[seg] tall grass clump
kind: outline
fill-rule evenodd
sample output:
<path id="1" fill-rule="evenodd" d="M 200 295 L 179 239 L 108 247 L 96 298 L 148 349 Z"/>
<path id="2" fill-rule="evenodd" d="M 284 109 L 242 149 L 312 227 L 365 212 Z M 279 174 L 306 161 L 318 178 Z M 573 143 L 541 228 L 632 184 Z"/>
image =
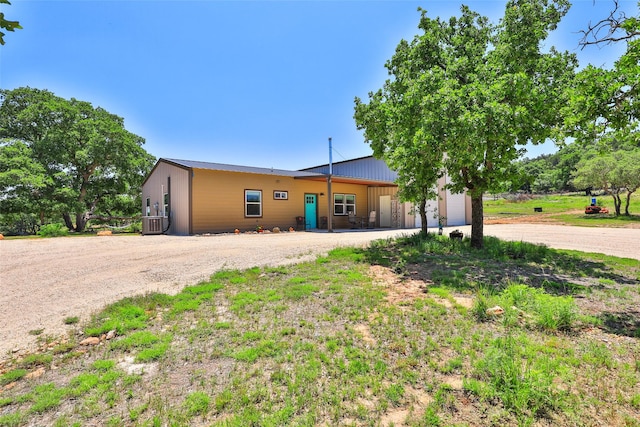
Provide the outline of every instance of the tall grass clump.
<path id="1" fill-rule="evenodd" d="M 112 330 L 116 330 L 118 334 L 122 334 L 129 330 L 142 329 L 147 326 L 148 317 L 143 307 L 137 304 L 132 299 L 125 299 L 109 306 L 103 311 L 93 317 L 85 329 L 85 333 L 90 336 L 98 336 Z"/>
<path id="2" fill-rule="evenodd" d="M 514 413 L 520 425 L 531 425 L 537 417 L 546 412 L 561 406 L 563 397 L 553 384 L 553 380 L 558 374 L 558 368 L 547 355 L 535 354 L 535 350 L 525 335 L 516 337 L 510 335 L 494 339 L 482 358 L 475 363 L 473 377 L 465 383 L 465 389 L 486 399 L 499 398 L 507 409 Z"/>
<path id="3" fill-rule="evenodd" d="M 549 256 L 550 252 L 549 248 L 543 245 L 536 244 L 520 241 L 504 241 L 494 237 L 484 236 L 484 252 L 491 258 L 499 260 L 505 260 L 509 259 L 516 260 L 521 260 L 539 263 L 545 261 Z"/>
<path id="4" fill-rule="evenodd" d="M 486 308 L 498 305 L 504 309 L 503 321 L 508 326 L 521 325 L 549 331 L 564 331 L 572 329 L 580 318 L 578 308 L 571 296 L 557 296 L 551 295 L 540 289 L 521 284 L 511 284 L 499 294 L 492 296 L 485 292 L 479 293 L 472 311 L 478 320 L 483 321 L 488 319 Z"/>
<path id="5" fill-rule="evenodd" d="M 69 232 L 68 228 L 62 224 L 58 223 L 54 223 L 52 224 L 48 224 L 41 226 L 37 234 L 43 237 L 58 237 L 67 236 Z"/>

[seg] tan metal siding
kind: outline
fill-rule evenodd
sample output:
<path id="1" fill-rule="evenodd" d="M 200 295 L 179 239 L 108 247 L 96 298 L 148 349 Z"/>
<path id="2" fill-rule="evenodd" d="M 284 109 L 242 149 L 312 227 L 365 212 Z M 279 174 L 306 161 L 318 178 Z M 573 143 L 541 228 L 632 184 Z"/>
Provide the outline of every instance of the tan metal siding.
<path id="1" fill-rule="evenodd" d="M 237 228 L 242 231 L 254 230 L 258 224 L 269 230 L 276 226 L 284 230 L 296 226 L 295 216 L 304 216 L 304 194 L 318 194 L 318 225 L 322 216 L 327 216 L 328 207 L 326 182 L 306 180 L 274 175 L 249 174 L 201 169 L 195 169 L 192 181 L 192 233 L 196 234 L 222 232 L 230 232 Z M 356 208 L 358 216 L 367 211 L 367 196 L 366 185 L 332 183 L 332 189 L 334 193 L 356 194 Z M 244 191 L 248 190 L 262 190 L 262 217 L 244 217 Z M 349 226 L 347 216 L 334 218 L 335 227 L 342 228 Z M 278 200 L 273 197 L 273 191 L 288 191 L 288 200 Z"/>
<path id="2" fill-rule="evenodd" d="M 368 206 L 368 211 L 377 211 L 376 222 L 375 227 L 379 227 L 380 223 L 379 219 L 380 205 L 380 196 L 386 195 L 390 195 L 392 200 L 397 200 L 397 194 L 398 190 L 397 187 L 368 187 L 368 197 L 369 201 Z"/>
<path id="3" fill-rule="evenodd" d="M 168 179 L 170 176 L 170 202 L 171 226 L 168 233 L 173 234 L 185 235 L 189 234 L 189 171 L 184 169 L 161 161 L 157 164 L 152 173 L 143 185 L 142 192 L 142 213 L 146 216 L 146 200 L 149 196 L 151 203 L 151 215 L 156 215 L 154 204 L 157 202 L 161 207 L 163 203 L 162 194 L 162 186 L 164 186 L 164 191 L 168 193 Z"/>

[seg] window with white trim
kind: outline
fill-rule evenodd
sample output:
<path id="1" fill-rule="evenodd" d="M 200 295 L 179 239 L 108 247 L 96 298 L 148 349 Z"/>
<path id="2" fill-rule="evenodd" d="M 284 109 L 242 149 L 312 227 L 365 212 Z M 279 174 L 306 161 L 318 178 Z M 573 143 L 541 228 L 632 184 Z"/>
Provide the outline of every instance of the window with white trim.
<path id="1" fill-rule="evenodd" d="M 348 215 L 351 211 L 354 215 L 356 212 L 356 196 L 353 194 L 344 194 L 334 193 L 334 215 L 338 216 L 341 215 Z"/>
<path id="2" fill-rule="evenodd" d="M 262 190 L 245 190 L 245 217 L 262 217 Z"/>
<path id="3" fill-rule="evenodd" d="M 164 208 L 163 215 L 164 217 L 168 217 L 170 212 L 168 211 L 170 210 L 169 203 L 169 195 L 168 193 L 164 193 L 163 200 L 163 204 Z"/>
<path id="4" fill-rule="evenodd" d="M 286 191 L 274 191 L 274 199 L 279 200 L 287 200 L 288 198 L 288 192 Z"/>
<path id="5" fill-rule="evenodd" d="M 150 199 L 148 196 L 146 199 L 146 216 L 150 216 L 151 214 L 151 206 Z"/>

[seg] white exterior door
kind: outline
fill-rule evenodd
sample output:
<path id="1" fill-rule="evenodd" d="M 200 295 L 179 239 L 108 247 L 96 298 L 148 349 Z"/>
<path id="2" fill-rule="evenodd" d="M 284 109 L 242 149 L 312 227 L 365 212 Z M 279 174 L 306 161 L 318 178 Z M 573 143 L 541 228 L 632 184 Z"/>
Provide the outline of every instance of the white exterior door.
<path id="1" fill-rule="evenodd" d="M 391 195 L 386 195 L 384 196 L 380 196 L 380 210 L 379 219 L 380 227 L 391 227 Z"/>

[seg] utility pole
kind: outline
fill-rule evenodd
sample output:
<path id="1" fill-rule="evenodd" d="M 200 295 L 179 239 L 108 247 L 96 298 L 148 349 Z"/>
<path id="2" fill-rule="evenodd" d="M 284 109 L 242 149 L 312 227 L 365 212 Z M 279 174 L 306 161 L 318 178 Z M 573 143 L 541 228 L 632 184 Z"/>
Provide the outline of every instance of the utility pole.
<path id="1" fill-rule="evenodd" d="M 327 229 L 329 233 L 333 233 L 332 222 L 333 213 L 332 198 L 332 191 L 331 187 L 332 183 L 331 181 L 332 177 L 332 138 L 330 137 L 328 138 L 329 146 L 329 173 L 327 179 L 328 190 L 327 191 L 327 196 L 328 204 Z"/>

